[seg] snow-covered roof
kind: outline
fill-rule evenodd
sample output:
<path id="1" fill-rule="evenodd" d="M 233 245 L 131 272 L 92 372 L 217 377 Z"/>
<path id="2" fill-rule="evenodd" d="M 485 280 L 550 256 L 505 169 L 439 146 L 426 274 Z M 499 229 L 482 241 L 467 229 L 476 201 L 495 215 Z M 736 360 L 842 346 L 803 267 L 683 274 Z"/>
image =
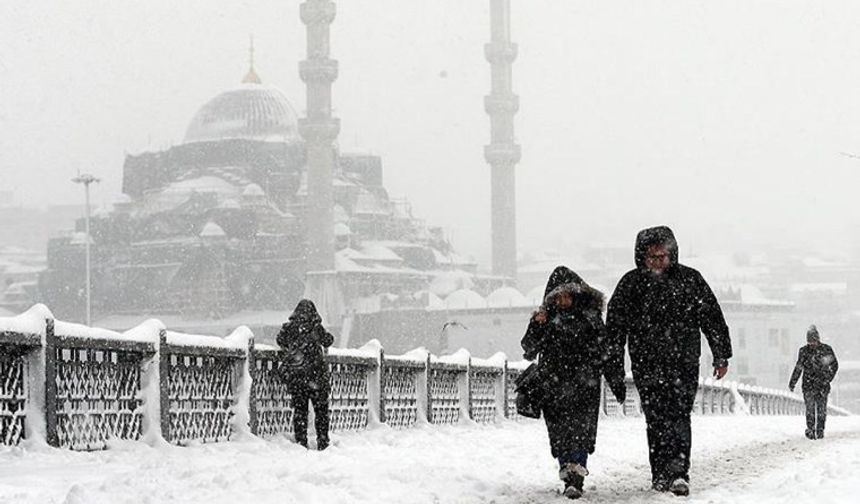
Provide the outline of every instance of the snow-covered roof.
<path id="1" fill-rule="evenodd" d="M 474 286 L 473 275 L 463 270 L 456 269 L 454 270 L 435 273 L 428 290 L 439 296 L 443 297 L 459 289 L 469 289 Z"/>

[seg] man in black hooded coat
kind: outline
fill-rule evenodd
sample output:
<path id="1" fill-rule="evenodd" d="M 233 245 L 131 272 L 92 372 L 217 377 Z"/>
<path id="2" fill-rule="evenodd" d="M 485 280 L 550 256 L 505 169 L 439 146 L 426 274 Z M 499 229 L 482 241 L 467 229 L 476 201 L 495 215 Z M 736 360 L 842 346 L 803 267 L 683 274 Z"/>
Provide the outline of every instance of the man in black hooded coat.
<path id="1" fill-rule="evenodd" d="M 824 437 L 824 431 L 827 413 L 827 403 L 831 382 L 834 378 L 838 370 L 838 361 L 832 347 L 821 342 L 817 326 L 811 325 L 807 332 L 807 345 L 800 348 L 796 365 L 789 382 L 789 389 L 793 391 L 798 380 L 803 375 L 802 389 L 806 410 L 806 437 L 810 439 L 820 439 Z"/>
<path id="2" fill-rule="evenodd" d="M 281 349 L 281 369 L 292 398 L 292 406 L 294 411 L 293 428 L 296 442 L 306 447 L 308 446 L 307 428 L 308 424 L 309 402 L 313 405 L 315 416 L 315 426 L 318 450 L 324 450 L 329 445 L 329 412 L 330 376 L 323 349 L 333 345 L 334 337 L 323 327 L 321 318 L 311 300 L 301 299 L 275 339 Z"/>
<path id="3" fill-rule="evenodd" d="M 698 386 L 702 332 L 706 336 L 713 358 L 714 375 L 719 379 L 725 375 L 732 352 L 728 328 L 717 299 L 699 271 L 678 263 L 678 248 L 674 235 L 668 227 L 661 226 L 642 230 L 637 236 L 635 251 L 636 269 L 625 274 L 619 282 L 608 306 L 607 321 L 610 361 L 624 361 L 624 344 L 628 345 L 634 381 L 640 396 L 646 420 L 653 488 L 659 491 L 670 491 L 679 495 L 688 495 L 691 440 L 691 414 Z"/>
<path id="4" fill-rule="evenodd" d="M 601 377 L 604 372 L 604 347 L 605 327 L 602 317 L 604 299 L 601 293 L 587 285 L 576 273 L 564 266 L 559 266 L 551 274 L 545 290 L 544 303 L 532 318 L 521 342 L 525 359 L 532 360 L 539 356 L 538 369 L 541 408 L 548 431 L 552 456 L 558 460 L 560 468 L 559 476 L 565 483 L 565 496 L 576 499 L 582 495 L 588 455 L 594 452 L 599 414 Z M 620 402 L 624 400 L 623 362 L 612 363 L 621 367 L 610 374 L 619 380 L 610 384 Z"/>

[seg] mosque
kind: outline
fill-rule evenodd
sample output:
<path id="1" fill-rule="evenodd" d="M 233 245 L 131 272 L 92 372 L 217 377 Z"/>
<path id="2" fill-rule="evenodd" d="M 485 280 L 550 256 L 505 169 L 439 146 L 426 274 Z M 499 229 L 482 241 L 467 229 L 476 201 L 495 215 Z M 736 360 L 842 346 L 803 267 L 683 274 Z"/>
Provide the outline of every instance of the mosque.
<path id="1" fill-rule="evenodd" d="M 314 298 L 328 323 L 336 329 L 360 326 L 351 322 L 353 314 L 419 310 L 443 306 L 442 296 L 470 289 L 485 296 L 514 281 L 516 270 L 512 225 L 493 224 L 504 231 L 510 246 L 502 261 L 509 270 L 480 275 L 475 262 L 456 253 L 442 231 L 413 216 L 408 202 L 391 198 L 383 185 L 383 162 L 379 156 L 341 152 L 336 141 L 340 122 L 331 115 L 331 85 L 337 76 L 338 62 L 329 57 L 329 26 L 334 18 L 334 3 L 327 0 L 309 0 L 302 4 L 301 16 L 308 29 L 308 58 L 299 64 L 299 74 L 307 86 L 307 117 L 299 118 L 289 99 L 278 89 L 264 83 L 253 66 L 253 45 L 249 70 L 238 85 L 211 98 L 191 117 L 182 142 L 170 148 L 125 156 L 121 198 L 110 211 L 95 215 L 91 220 L 92 308 L 95 325 L 120 329 L 144 316 L 157 316 L 173 327 L 201 331 L 225 331 L 238 324 L 267 328 L 277 327 L 301 296 Z M 75 233 L 49 241 L 46 269 L 38 279 L 42 299 L 61 318 L 74 319 L 85 311 L 84 222 L 77 222 Z M 491 165 L 503 163 L 505 183 L 512 184 L 513 165 L 519 157 L 518 145 L 504 143 L 513 137 L 511 121 L 503 121 L 517 108 L 504 100 L 514 100 L 504 80 L 487 99 L 487 110 L 495 122 L 501 121 L 485 154 Z M 494 65 L 511 65 L 510 43 L 488 44 L 487 57 Z M 513 219 L 513 197 L 500 198 Z"/>

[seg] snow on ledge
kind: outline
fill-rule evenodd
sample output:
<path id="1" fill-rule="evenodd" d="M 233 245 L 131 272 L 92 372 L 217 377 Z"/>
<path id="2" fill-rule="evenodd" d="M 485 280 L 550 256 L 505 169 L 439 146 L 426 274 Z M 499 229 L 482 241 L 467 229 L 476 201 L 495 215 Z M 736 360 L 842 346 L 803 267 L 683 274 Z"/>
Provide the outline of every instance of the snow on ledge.
<path id="1" fill-rule="evenodd" d="M 461 348 L 454 353 L 446 356 L 431 357 L 432 362 L 436 362 L 446 364 L 452 364 L 462 366 L 468 366 L 470 359 L 470 354 L 468 350 Z"/>
<path id="2" fill-rule="evenodd" d="M 504 364 L 507 359 L 506 355 L 502 352 L 498 352 L 487 359 L 473 358 L 471 360 L 471 365 L 474 366 L 496 368 L 503 368 Z"/>
<path id="3" fill-rule="evenodd" d="M 43 304 L 36 304 L 23 313 L 13 317 L 6 317 L 0 318 L 0 332 L 12 332 L 26 334 L 34 334 L 42 336 L 44 339 L 46 332 L 46 319 L 53 319 L 53 315 L 49 309 Z"/>
<path id="4" fill-rule="evenodd" d="M 224 348 L 247 348 L 247 341 L 242 345 L 238 336 L 231 339 L 232 334 L 226 338 L 216 337 L 218 336 L 201 335 L 181 333 L 172 331 L 167 331 L 166 335 L 167 343 L 171 345 L 184 346 L 194 346 Z M 240 327 L 237 331 L 243 328 Z"/>

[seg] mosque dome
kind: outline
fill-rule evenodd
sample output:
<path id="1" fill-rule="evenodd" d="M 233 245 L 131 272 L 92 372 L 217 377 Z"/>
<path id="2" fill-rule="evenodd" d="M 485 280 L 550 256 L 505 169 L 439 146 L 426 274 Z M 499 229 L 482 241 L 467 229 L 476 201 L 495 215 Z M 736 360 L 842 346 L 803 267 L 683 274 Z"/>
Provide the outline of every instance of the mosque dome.
<path id="1" fill-rule="evenodd" d="M 184 143 L 238 139 L 278 142 L 290 142 L 298 139 L 297 114 L 283 93 L 276 88 L 262 84 L 252 68 L 239 87 L 224 92 L 214 97 L 201 107 L 193 118 L 186 131 Z"/>

